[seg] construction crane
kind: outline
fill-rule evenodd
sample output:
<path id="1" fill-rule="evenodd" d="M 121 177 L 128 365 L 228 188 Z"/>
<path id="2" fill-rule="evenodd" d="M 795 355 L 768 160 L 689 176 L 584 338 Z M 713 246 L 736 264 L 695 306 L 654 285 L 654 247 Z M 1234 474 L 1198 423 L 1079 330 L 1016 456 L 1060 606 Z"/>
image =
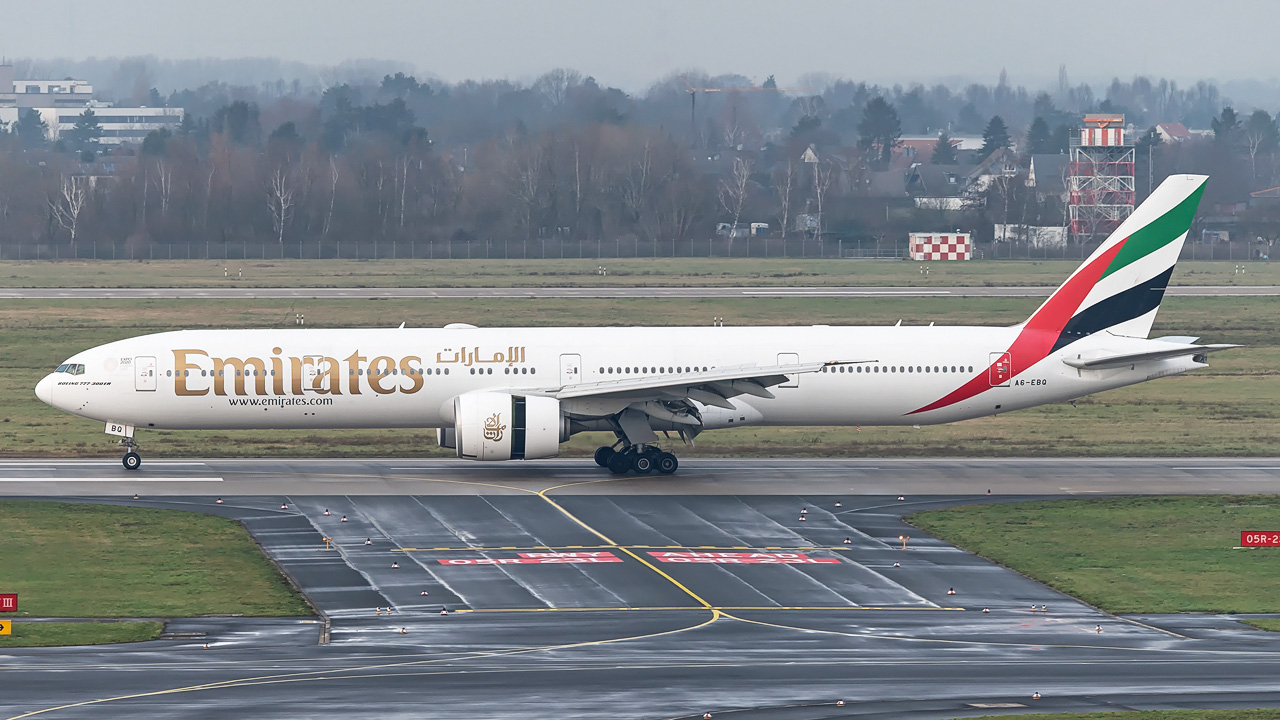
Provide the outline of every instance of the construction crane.
<path id="1" fill-rule="evenodd" d="M 686 93 L 690 95 L 691 101 L 691 137 L 697 138 L 696 123 L 696 98 L 698 93 L 774 92 L 793 92 L 797 93 L 810 92 L 810 88 L 789 88 L 757 86 L 753 77 L 751 86 L 744 87 L 709 88 L 692 86 L 684 75 L 679 78 L 686 84 Z"/>

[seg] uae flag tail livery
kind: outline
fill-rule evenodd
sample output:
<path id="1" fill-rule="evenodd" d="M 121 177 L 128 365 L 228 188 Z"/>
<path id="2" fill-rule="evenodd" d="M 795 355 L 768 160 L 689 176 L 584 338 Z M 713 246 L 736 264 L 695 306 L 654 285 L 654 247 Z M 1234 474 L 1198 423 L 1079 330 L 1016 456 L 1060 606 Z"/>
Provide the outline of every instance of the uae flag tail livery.
<path id="1" fill-rule="evenodd" d="M 1175 175 L 1168 177 L 1028 319 L 1014 328 L 1018 332 L 1005 353 L 994 354 L 986 373 L 982 373 L 948 395 L 913 411 L 911 415 L 948 407 L 1015 379 L 1053 356 L 1080 370 L 1100 370 L 1183 356 L 1203 359 L 1207 352 L 1235 346 L 1224 345 L 1196 346 L 1192 337 L 1161 338 L 1153 345 L 1135 342 L 1147 338 L 1198 207 L 1208 177 L 1203 175 Z"/>

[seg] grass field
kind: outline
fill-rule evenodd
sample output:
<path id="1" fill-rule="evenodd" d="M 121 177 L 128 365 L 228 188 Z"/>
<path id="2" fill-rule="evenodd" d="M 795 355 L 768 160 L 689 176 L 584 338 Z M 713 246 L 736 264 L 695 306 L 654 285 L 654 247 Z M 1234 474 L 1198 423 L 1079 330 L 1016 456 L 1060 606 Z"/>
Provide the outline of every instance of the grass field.
<path id="1" fill-rule="evenodd" d="M 305 602 L 292 590 L 239 524 L 225 518 L 188 512 L 112 506 L 24 501 L 0 501 L 0 557 L 4 560 L 3 583 L 6 592 L 18 592 L 20 615 L 11 618 L 22 628 L 21 617 L 188 617 L 209 614 L 242 614 L 252 616 L 292 616 L 312 614 Z M 84 628 L 97 632 L 103 629 L 88 623 Z"/>
<path id="2" fill-rule="evenodd" d="M 43 647 L 77 645 L 92 645 L 143 641 L 157 639 L 163 630 L 163 623 L 150 621 L 58 622 L 24 622 L 17 620 L 10 636 L 0 636 L 0 649 L 10 647 Z"/>
<path id="3" fill-rule="evenodd" d="M 119 455 L 119 450 L 97 424 L 42 405 L 31 391 L 38 379 L 74 352 L 116 339 L 177 328 L 292 327 L 294 313 L 302 312 L 315 327 L 392 327 L 404 321 L 411 327 L 436 327 L 455 320 L 486 326 L 534 325 L 708 325 L 718 315 L 731 325 L 832 323 L 903 324 L 1010 324 L 1025 318 L 1040 302 L 1034 299 L 998 298 L 936 299 L 740 298 L 695 300 L 491 300 L 109 301 L 3 301 L 0 309 L 0 455 Z M 1214 356 L 1210 369 L 1085 398 L 1077 406 L 1054 405 L 956 424 L 920 428 L 746 428 L 705 433 L 682 456 L 740 456 L 1143 455 L 1269 455 L 1280 443 L 1280 298 L 1170 298 L 1163 306 L 1154 333 L 1203 336 L 1206 342 L 1242 343 L 1247 347 Z M 452 454 L 435 447 L 433 430 L 345 430 L 341 431 L 292 431 L 146 432 L 139 438 L 148 456 L 424 456 Z M 575 436 L 563 449 L 570 456 L 588 455 L 603 439 L 597 433 Z"/>
<path id="4" fill-rule="evenodd" d="M 815 285 L 986 286 L 1058 285 L 1080 264 L 1080 260 L 937 262 L 838 260 L 657 258 L 649 259 L 561 260 L 402 260 L 362 261 L 337 260 L 231 261 L 0 261 L 0 287 L 368 287 L 719 286 L 752 285 L 784 286 Z M 1280 285 L 1280 263 L 1188 262 L 1179 263 L 1172 283 L 1178 285 Z M 921 274 L 921 265 L 928 265 L 928 274 Z M 608 274 L 597 272 L 602 264 Z"/>
<path id="5" fill-rule="evenodd" d="M 973 506 L 910 515 L 908 521 L 931 533 L 1111 613 L 1176 613 L 1181 612 L 1280 613 L 1280 575 L 1276 550 L 1235 550 L 1241 530 L 1280 527 L 1280 496 L 1181 496 L 1167 497 L 1097 498 Z"/>
<path id="6" fill-rule="evenodd" d="M 1015 717 L 1019 720 L 1280 720 L 1280 709 L 1258 709 L 1254 710 L 1172 710 L 1086 713 L 1042 713 L 1007 715 L 991 715 L 967 718 L 967 720 L 1006 720 L 1011 717 Z"/>
<path id="7" fill-rule="evenodd" d="M 1280 632 L 1280 619 L 1249 619 L 1244 621 L 1246 623 L 1265 630 L 1277 632 Z"/>

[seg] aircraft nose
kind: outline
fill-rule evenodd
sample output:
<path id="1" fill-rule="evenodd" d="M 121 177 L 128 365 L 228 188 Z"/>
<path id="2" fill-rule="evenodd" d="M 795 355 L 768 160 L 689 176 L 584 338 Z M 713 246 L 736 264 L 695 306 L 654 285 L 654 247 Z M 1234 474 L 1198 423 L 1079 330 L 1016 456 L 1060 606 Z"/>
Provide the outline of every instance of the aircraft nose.
<path id="1" fill-rule="evenodd" d="M 54 380 L 52 375 L 47 375 L 37 383 L 35 390 L 35 394 L 41 401 L 53 407 L 53 394 Z"/>

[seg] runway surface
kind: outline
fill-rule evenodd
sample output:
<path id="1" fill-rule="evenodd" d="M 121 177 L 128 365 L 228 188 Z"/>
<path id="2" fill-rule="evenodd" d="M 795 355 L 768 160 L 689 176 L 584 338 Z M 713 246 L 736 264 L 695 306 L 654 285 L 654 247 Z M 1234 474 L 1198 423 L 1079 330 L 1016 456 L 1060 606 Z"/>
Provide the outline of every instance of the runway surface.
<path id="1" fill-rule="evenodd" d="M 1048 297 L 1056 286 L 1002 287 L 851 287 L 642 287 L 438 288 L 145 288 L 26 288 L 0 289 L 0 299 L 413 299 L 527 299 L 575 299 L 678 298 L 819 297 Z M 1165 292 L 1173 297 L 1279 296 L 1280 286 L 1242 286 L 1172 286 Z"/>
<path id="2" fill-rule="evenodd" d="M 1235 707 L 1280 704 L 1280 637 L 1249 629 L 1231 618 L 1215 617 L 1191 626 L 1182 618 L 1109 616 L 902 524 L 901 513 L 993 498 L 945 496 L 744 495 L 740 496 L 526 495 L 318 495 L 287 497 L 82 498 L 219 513 L 239 519 L 328 619 L 323 623 L 205 619 L 176 623 L 179 639 L 105 648 L 0 651 L 0 714 L 8 718 L 48 709 L 47 717 L 287 717 L 674 718 L 726 713 L 742 718 L 951 717 L 987 710 L 1094 710 L 1165 706 Z M 902 551 L 898 536 L 913 536 Z"/>
<path id="3" fill-rule="evenodd" d="M 0 492 L 188 510 L 236 517 L 323 614 L 320 619 L 203 618 L 170 623 L 171 640 L 98 648 L 0 650 L 0 717 L 242 717 L 695 718 L 700 716 L 794 719 L 873 717 L 943 718 L 986 713 L 1172 707 L 1280 706 L 1280 635 L 1254 630 L 1227 616 L 1110 616 L 903 524 L 904 513 L 940 507 L 1095 492 L 1280 492 L 1280 459 L 1038 460 L 689 461 L 675 477 L 612 480 L 585 461 L 529 462 L 490 467 L 435 460 L 200 460 L 188 465 L 150 461 L 133 477 L 102 463 L 34 460 L 0 462 Z"/>
<path id="4" fill-rule="evenodd" d="M 587 458 L 488 463 L 446 459 L 152 459 L 145 456 L 140 472 L 125 471 L 117 458 L 73 460 L 32 458 L 0 460 L 0 495 L 240 495 L 302 495 L 531 494 L 556 486 L 555 494 L 674 495 L 837 493 L 864 494 L 1008 494 L 1069 495 L 1104 493 L 1280 493 L 1280 458 L 1216 458 L 874 459 L 683 459 L 677 475 L 613 476 Z"/>

